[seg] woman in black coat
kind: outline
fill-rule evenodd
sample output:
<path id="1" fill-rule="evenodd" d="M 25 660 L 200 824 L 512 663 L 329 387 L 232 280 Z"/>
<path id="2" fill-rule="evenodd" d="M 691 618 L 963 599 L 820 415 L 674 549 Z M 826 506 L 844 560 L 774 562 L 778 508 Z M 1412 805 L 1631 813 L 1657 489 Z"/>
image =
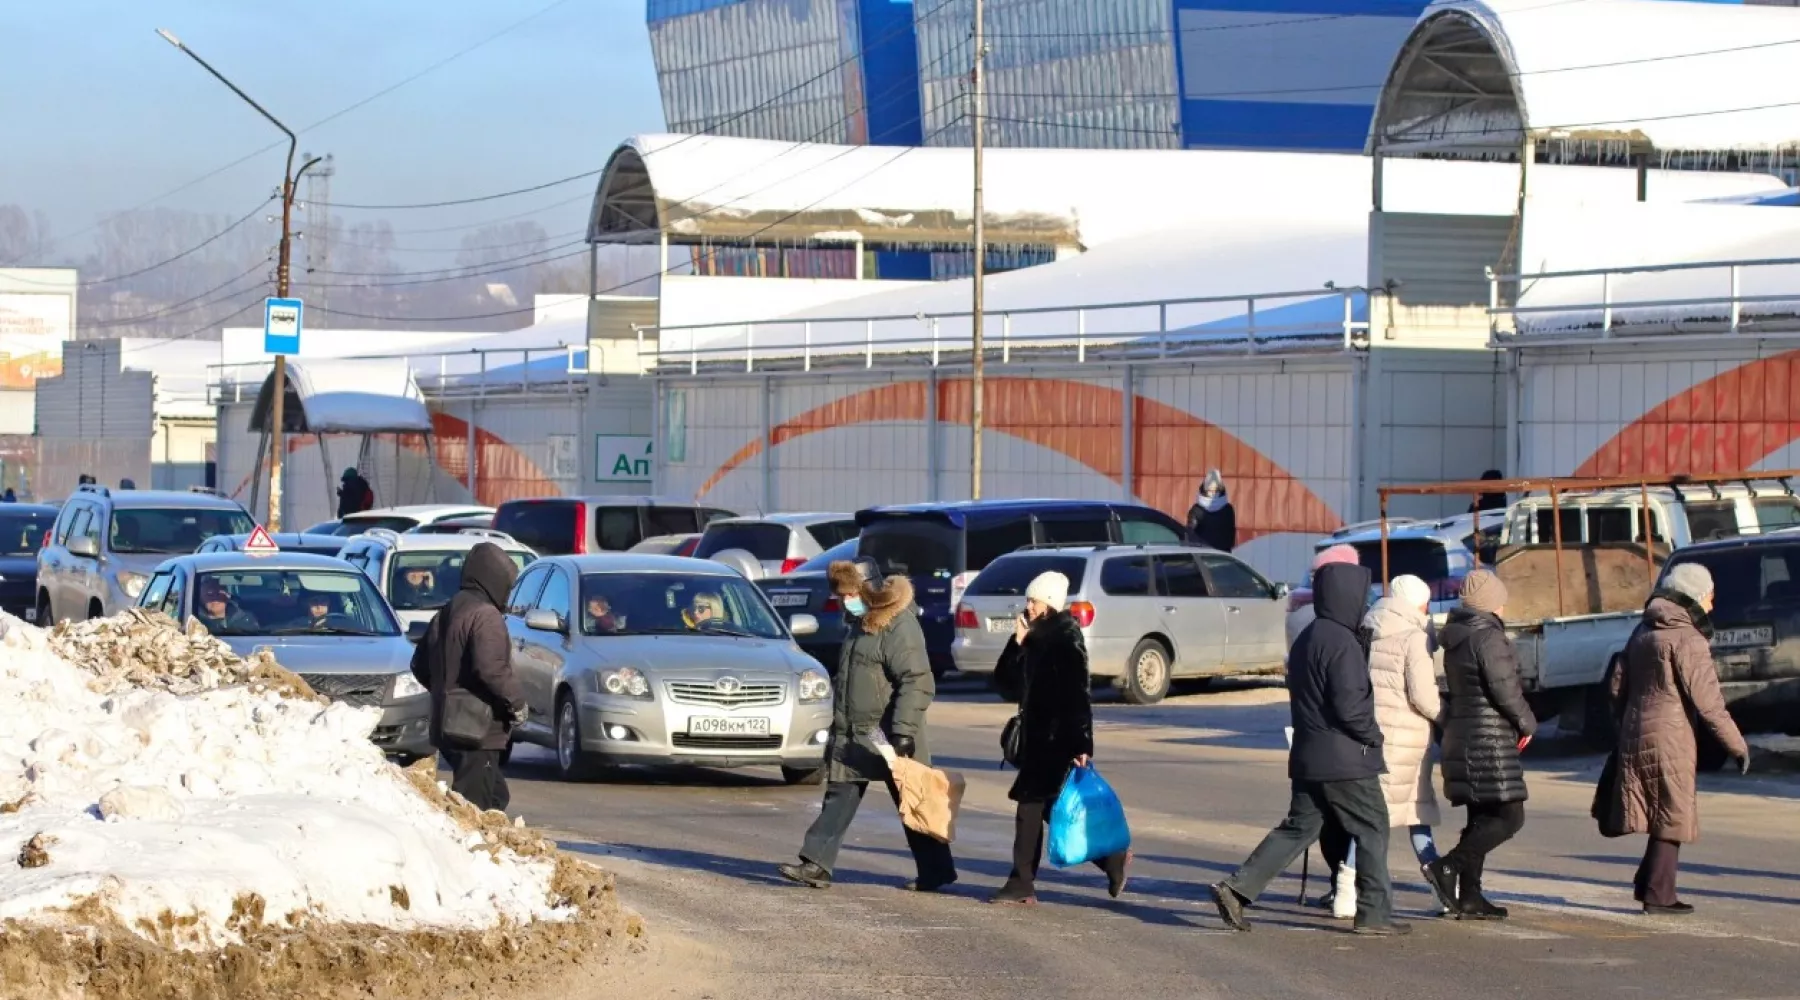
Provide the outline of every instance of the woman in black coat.
<path id="1" fill-rule="evenodd" d="M 1073 767 L 1086 766 L 1093 752 L 1091 693 L 1087 654 L 1081 628 L 1065 608 L 1070 581 L 1058 572 L 1040 574 L 1026 589 L 1026 608 L 1002 657 L 1003 671 L 1018 677 L 1023 689 L 1019 719 L 1023 738 L 1017 775 L 1009 795 L 1017 804 L 1013 864 L 1009 878 L 993 899 L 995 903 L 1035 904 L 1035 877 L 1041 861 L 1048 812 Z M 1117 897 L 1124 891 L 1129 851 L 1094 862 L 1108 875 L 1110 895 Z"/>
<path id="2" fill-rule="evenodd" d="M 1188 538 L 1191 543 L 1210 547 L 1228 553 L 1235 548 L 1237 533 L 1235 510 L 1229 498 L 1221 473 L 1216 469 L 1211 469 L 1205 479 L 1188 514 L 1187 525 Z"/>
<path id="3" fill-rule="evenodd" d="M 1536 721 L 1524 698 L 1515 651 L 1506 635 L 1501 617 L 1507 597 L 1505 585 L 1489 570 L 1475 570 L 1464 579 L 1461 607 L 1452 612 L 1440 636 L 1449 697 L 1444 709 L 1442 763 L 1446 796 L 1453 805 L 1467 806 L 1468 819 L 1459 844 L 1439 860 L 1423 868 L 1442 906 L 1459 919 L 1504 920 L 1508 912 L 1484 898 L 1481 883 L 1486 856 L 1517 834 L 1524 824 L 1527 793 L 1520 755 L 1535 733 Z"/>

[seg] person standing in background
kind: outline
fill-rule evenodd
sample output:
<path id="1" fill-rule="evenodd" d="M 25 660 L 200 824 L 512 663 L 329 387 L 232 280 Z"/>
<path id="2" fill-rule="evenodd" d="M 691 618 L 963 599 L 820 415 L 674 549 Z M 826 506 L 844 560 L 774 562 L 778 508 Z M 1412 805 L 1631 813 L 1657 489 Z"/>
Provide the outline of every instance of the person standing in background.
<path id="1" fill-rule="evenodd" d="M 1441 636 L 1450 701 L 1445 713 L 1442 752 L 1446 796 L 1452 804 L 1467 807 L 1467 822 L 1458 845 L 1440 859 L 1425 866 L 1426 877 L 1441 902 L 1459 919 L 1504 920 L 1509 911 L 1486 900 L 1481 887 L 1486 856 L 1516 835 L 1524 824 L 1527 792 L 1520 756 L 1534 735 L 1537 723 L 1524 697 L 1514 648 L 1506 635 L 1502 617 L 1508 596 L 1504 583 L 1490 570 L 1475 570 L 1464 579 L 1461 606 L 1452 612 Z"/>
<path id="2" fill-rule="evenodd" d="M 1468 513 L 1475 514 L 1491 510 L 1505 510 L 1508 506 L 1507 494 L 1503 492 L 1486 492 L 1479 495 L 1474 503 L 1469 506 Z M 1483 481 L 1499 481 L 1503 479 L 1503 473 L 1499 470 L 1491 469 L 1484 472 L 1479 479 Z"/>
<path id="3" fill-rule="evenodd" d="M 1225 552 L 1233 551 L 1236 543 L 1237 533 L 1235 510 L 1231 503 L 1220 471 L 1216 468 L 1209 471 L 1197 493 L 1196 501 L 1188 513 L 1187 531 L 1190 542 Z"/>
<path id="4" fill-rule="evenodd" d="M 372 509 L 374 505 L 374 494 L 371 486 L 355 467 L 347 467 L 342 474 L 340 487 L 337 492 L 338 496 L 337 516 L 341 518 Z"/>
<path id="5" fill-rule="evenodd" d="M 1627 644 L 1623 670 L 1613 673 L 1611 694 L 1620 713 L 1619 771 L 1625 833 L 1648 833 L 1649 841 L 1634 880 L 1634 896 L 1648 915 L 1691 916 L 1695 907 L 1678 899 L 1676 889 L 1680 846 L 1699 839 L 1697 778 L 1699 729 L 1701 725 L 1748 772 L 1749 747 L 1726 709 L 1711 648 L 1714 581 L 1709 571 L 1696 562 L 1673 567 L 1646 606 L 1643 621 Z"/>

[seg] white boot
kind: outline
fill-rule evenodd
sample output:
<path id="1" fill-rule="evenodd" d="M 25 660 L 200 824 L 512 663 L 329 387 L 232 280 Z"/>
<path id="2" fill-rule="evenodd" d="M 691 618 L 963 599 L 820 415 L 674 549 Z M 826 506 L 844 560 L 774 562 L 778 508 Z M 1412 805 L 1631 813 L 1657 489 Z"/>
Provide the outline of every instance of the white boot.
<path id="1" fill-rule="evenodd" d="M 1357 874 L 1356 869 L 1343 865 L 1337 873 L 1334 885 L 1334 895 L 1332 903 L 1333 918 L 1345 920 L 1354 919 L 1357 909 L 1357 896 L 1355 884 Z"/>

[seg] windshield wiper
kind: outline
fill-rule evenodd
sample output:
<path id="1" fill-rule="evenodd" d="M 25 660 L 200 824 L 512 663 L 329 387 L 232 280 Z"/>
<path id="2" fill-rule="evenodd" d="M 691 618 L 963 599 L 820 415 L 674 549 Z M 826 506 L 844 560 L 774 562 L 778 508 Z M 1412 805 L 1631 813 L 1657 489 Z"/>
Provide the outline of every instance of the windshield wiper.
<path id="1" fill-rule="evenodd" d="M 280 636 L 313 634 L 314 635 L 339 635 L 369 637 L 381 635 L 382 633 L 352 628 L 337 626 L 314 627 L 310 626 L 293 626 L 270 630 L 267 634 Z"/>
<path id="2" fill-rule="evenodd" d="M 710 619 L 699 624 L 697 631 L 705 632 L 719 632 L 731 635 L 750 638 L 758 638 L 757 634 L 740 625 L 715 619 Z"/>

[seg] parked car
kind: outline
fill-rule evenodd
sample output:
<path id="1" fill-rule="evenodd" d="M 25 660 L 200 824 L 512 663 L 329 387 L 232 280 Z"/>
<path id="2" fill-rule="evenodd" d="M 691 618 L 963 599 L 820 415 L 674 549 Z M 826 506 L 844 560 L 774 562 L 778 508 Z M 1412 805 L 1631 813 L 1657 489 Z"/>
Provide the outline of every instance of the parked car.
<path id="1" fill-rule="evenodd" d="M 454 517 L 431 523 L 421 524 L 408 530 L 408 533 L 429 534 L 455 534 L 470 530 L 478 531 L 492 529 L 492 515 L 484 514 L 464 517 Z"/>
<path id="2" fill-rule="evenodd" d="M 155 567 L 136 605 L 161 611 L 180 623 L 194 617 L 242 657 L 267 647 L 280 665 L 302 677 L 317 692 L 333 700 L 382 710 L 370 739 L 380 748 L 405 759 L 431 755 L 428 729 L 429 695 L 409 672 L 413 646 L 404 636 L 389 607 L 367 577 L 338 559 L 302 553 L 255 554 L 215 552 L 167 559 Z M 316 598 L 330 609 L 323 619 L 313 619 L 309 609 Z"/>
<path id="3" fill-rule="evenodd" d="M 1650 503 L 1650 535 L 1653 542 L 1677 548 L 1694 543 L 1763 533 L 1800 525 L 1800 499 L 1785 484 L 1752 482 L 1748 484 L 1612 489 L 1562 494 L 1554 508 L 1548 495 L 1531 495 L 1512 504 L 1506 520 L 1505 545 L 1550 544 L 1556 539 L 1558 511 L 1562 522 L 1561 535 L 1565 545 L 1642 541 L 1644 533 L 1643 499 L 1647 492 Z"/>
<path id="4" fill-rule="evenodd" d="M 1068 609 L 1085 634 L 1092 677 L 1112 680 L 1125 702 L 1150 705 L 1165 698 L 1173 679 L 1283 672 L 1285 659 L 1284 623 L 1286 586 L 1272 583 L 1237 557 L 1197 545 L 1104 545 L 1043 546 L 998 557 L 970 583 L 957 609 L 954 654 L 959 671 L 994 678 L 1001 693 L 1016 698 L 1018 678 L 995 678 L 996 665 L 1024 608 L 1026 587 L 1042 572 L 1059 572 L 1070 580 Z"/>
<path id="5" fill-rule="evenodd" d="M 337 557 L 366 573 L 406 627 L 428 622 L 461 588 L 462 566 L 469 550 L 483 542 L 492 542 L 504 550 L 521 571 L 538 558 L 534 552 L 503 533 L 489 529 L 469 529 L 453 535 L 404 533 L 378 528 L 348 540 Z"/>
<path id="6" fill-rule="evenodd" d="M 285 552 L 297 552 L 335 557 L 344 546 L 346 541 L 344 537 L 328 534 L 294 533 L 273 533 L 268 536 L 278 549 Z M 216 535 L 206 540 L 196 549 L 196 553 L 244 551 L 245 544 L 252 538 L 251 533 L 228 535 Z"/>
<path id="7" fill-rule="evenodd" d="M 835 545 L 857 537 L 859 530 L 853 514 L 793 513 L 753 517 L 721 518 L 708 524 L 693 554 L 696 558 L 717 558 L 726 553 L 741 552 L 745 554 L 743 561 L 757 570 L 751 579 L 783 575 Z"/>
<path id="8" fill-rule="evenodd" d="M 351 515 L 342 519 L 334 533 L 344 537 L 353 536 L 374 528 L 383 528 L 398 532 L 408 531 L 421 526 L 449 520 L 476 517 L 493 517 L 494 508 L 468 504 L 455 505 L 425 504 L 374 509 Z"/>
<path id="9" fill-rule="evenodd" d="M 787 616 L 791 626 L 794 617 L 809 615 L 816 624 L 816 630 L 806 635 L 795 634 L 799 647 L 835 674 L 838 669 L 844 632 L 843 609 L 827 578 L 827 571 L 831 562 L 856 559 L 858 539 L 853 537 L 812 558 L 785 575 L 759 580 L 758 584 L 778 613 Z"/>
<path id="10" fill-rule="evenodd" d="M 300 534 L 327 535 L 334 535 L 339 534 L 337 530 L 343 522 L 335 519 L 315 524 L 303 530 Z"/>
<path id="11" fill-rule="evenodd" d="M 789 630 L 755 586 L 716 562 L 662 556 L 608 555 L 544 558 L 526 569 L 510 595 L 507 622 L 514 644 L 514 668 L 524 688 L 532 716 L 515 738 L 555 749 L 559 773 L 568 780 L 583 777 L 602 764 L 682 764 L 715 767 L 778 766 L 789 783 L 815 783 L 822 779 L 825 747 L 833 714 L 830 676 L 795 646 L 794 633 L 808 633 L 816 624 L 797 616 Z"/>
<path id="12" fill-rule="evenodd" d="M 1178 544 L 1185 537 L 1185 526 L 1158 510 L 1125 502 L 1043 499 L 933 503 L 873 508 L 858 513 L 857 520 L 861 533 L 857 555 L 871 559 L 882 573 L 910 576 L 934 670 L 941 674 L 956 668 L 951 649 L 955 636 L 954 610 L 960 603 L 966 586 L 996 558 L 1027 546 L 1064 543 Z"/>
<path id="13" fill-rule="evenodd" d="M 37 622 L 37 555 L 57 518 L 57 508 L 51 505 L 12 503 L 0 505 L 0 609 L 29 622 Z"/>
<path id="14" fill-rule="evenodd" d="M 41 623 L 106 616 L 135 604 L 153 570 L 172 555 L 192 554 L 206 539 L 218 534 L 248 534 L 256 525 L 249 513 L 235 501 L 202 493 L 182 491 L 121 490 L 90 484 L 79 487 L 63 504 L 49 540 L 37 555 L 37 620 Z"/>
<path id="15" fill-rule="evenodd" d="M 628 551 L 638 553 L 691 557 L 702 536 L 696 532 L 692 534 L 668 535 L 647 538 L 631 547 Z"/>
<path id="16" fill-rule="evenodd" d="M 1458 603 L 1463 579 L 1495 552 L 1507 512 L 1492 509 L 1477 515 L 1466 514 L 1439 520 L 1388 519 L 1389 578 L 1410 574 L 1421 578 L 1432 590 L 1431 613 L 1439 622 Z M 1383 571 L 1380 524 L 1350 525 L 1315 542 L 1315 553 L 1339 545 L 1349 545 L 1357 551 L 1359 564 L 1369 569 L 1375 582 L 1372 597 L 1379 594 Z M 1310 571 L 1288 598 L 1286 634 L 1289 647 L 1313 617 Z"/>
<path id="17" fill-rule="evenodd" d="M 626 552 L 649 537 L 700 533 L 713 519 L 737 516 L 734 512 L 681 500 L 636 496 L 601 496 L 593 497 L 557 497 L 507 501 L 495 512 L 493 526 L 543 555 L 567 555 L 606 551 Z"/>

